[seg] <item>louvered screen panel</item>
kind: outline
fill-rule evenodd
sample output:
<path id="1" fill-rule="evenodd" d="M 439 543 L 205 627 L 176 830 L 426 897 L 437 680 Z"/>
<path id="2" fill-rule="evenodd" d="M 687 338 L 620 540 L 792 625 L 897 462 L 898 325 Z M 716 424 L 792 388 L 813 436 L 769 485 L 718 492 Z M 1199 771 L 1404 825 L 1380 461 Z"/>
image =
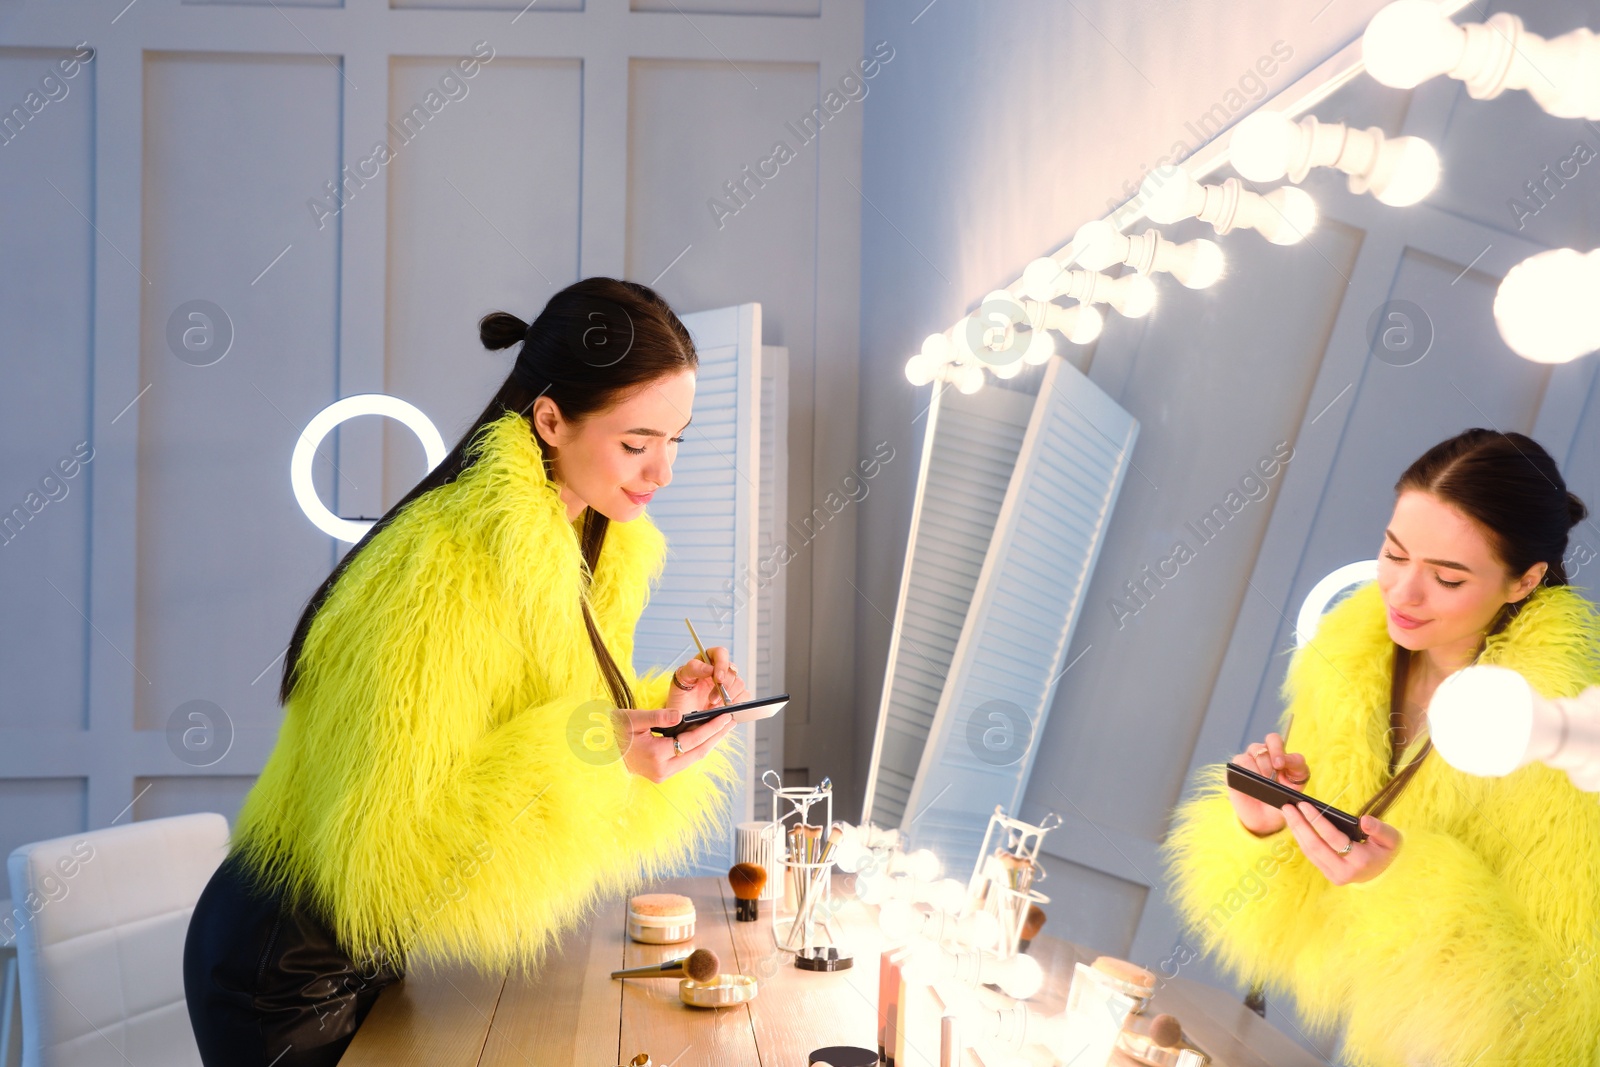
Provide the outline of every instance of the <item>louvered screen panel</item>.
<path id="1" fill-rule="evenodd" d="M 907 805 L 909 847 L 933 847 L 952 873 L 969 871 L 995 804 L 1016 814 L 1082 604 L 1137 437 L 1138 422 L 1071 365 L 1054 359 L 1048 368 L 971 601 Z"/>
<path id="2" fill-rule="evenodd" d="M 932 433 L 933 450 L 928 459 L 922 505 L 916 518 L 903 595 L 892 637 L 889 678 L 883 698 L 866 818 L 883 827 L 900 825 L 947 673 L 1034 402 L 1031 395 L 999 388 L 987 388 L 969 396 L 947 388 L 939 398 Z"/>
<path id="3" fill-rule="evenodd" d="M 749 687 L 757 694 L 768 695 L 785 692 L 784 657 L 787 570 L 776 547 L 786 538 L 788 449 L 787 445 L 788 349 L 782 346 L 763 346 L 761 371 L 760 498 L 757 560 L 745 582 L 746 595 L 755 592 L 757 643 L 754 675 Z M 768 768 L 782 774 L 786 713 L 756 723 L 753 773 L 757 782 Z M 757 789 L 757 818 L 770 814 Z"/>
<path id="4" fill-rule="evenodd" d="M 759 521 L 760 345 L 760 305 L 749 304 L 680 316 L 693 336 L 699 359 L 692 421 L 674 463 L 672 482 L 649 504 L 649 514 L 668 539 L 669 552 L 664 573 L 636 627 L 634 660 L 637 670 L 680 664 L 697 652 L 683 619 L 689 618 L 706 646 L 726 645 L 736 664 L 755 664 L 758 645 L 754 602 L 731 612 L 727 592 L 755 562 Z M 752 769 L 756 746 L 752 723 L 738 726 L 746 753 L 745 780 L 732 811 L 732 822 L 752 818 Z M 694 862 L 697 873 L 724 874 L 733 861 L 732 823 Z"/>

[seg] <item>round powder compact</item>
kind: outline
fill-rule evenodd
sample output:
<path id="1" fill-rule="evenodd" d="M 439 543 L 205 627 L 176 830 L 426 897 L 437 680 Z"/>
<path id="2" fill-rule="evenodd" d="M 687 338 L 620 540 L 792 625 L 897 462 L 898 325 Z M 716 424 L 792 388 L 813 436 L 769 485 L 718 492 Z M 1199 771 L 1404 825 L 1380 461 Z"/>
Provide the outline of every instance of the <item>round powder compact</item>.
<path id="1" fill-rule="evenodd" d="M 1092 968 L 1108 978 L 1116 990 L 1134 998 L 1136 1002 L 1129 1015 L 1138 1015 L 1148 1007 L 1156 985 L 1156 977 L 1154 973 L 1132 962 L 1109 956 L 1100 956 L 1093 961 Z"/>
<path id="2" fill-rule="evenodd" d="M 638 942 L 654 944 L 671 944 L 689 940 L 694 937 L 696 916 L 694 905 L 688 897 L 678 894 L 659 893 L 635 895 L 629 902 L 627 914 L 627 932 L 629 937 Z"/>
<path id="3" fill-rule="evenodd" d="M 687 1005 L 698 1007 L 721 1007 L 742 1004 L 754 998 L 757 992 L 757 984 L 755 979 L 747 975 L 723 973 L 706 982 L 698 982 L 690 978 L 681 979 L 679 984 L 681 1000 Z"/>

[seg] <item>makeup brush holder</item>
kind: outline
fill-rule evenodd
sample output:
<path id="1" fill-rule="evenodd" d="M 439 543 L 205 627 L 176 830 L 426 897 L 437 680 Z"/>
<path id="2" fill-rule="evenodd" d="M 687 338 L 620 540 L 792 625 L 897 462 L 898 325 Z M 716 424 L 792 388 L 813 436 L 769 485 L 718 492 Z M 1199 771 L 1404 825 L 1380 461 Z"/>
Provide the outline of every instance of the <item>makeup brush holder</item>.
<path id="1" fill-rule="evenodd" d="M 772 825 L 777 850 L 779 885 L 771 910 L 774 943 L 778 948 L 795 954 L 797 965 L 829 970 L 848 965 L 849 957 L 832 938 L 827 923 L 833 912 L 832 882 L 833 858 L 823 858 L 827 836 L 832 826 L 832 781 L 826 778 L 816 786 L 783 787 L 777 773 L 768 770 L 762 779 L 772 793 Z M 797 844 L 790 833 L 803 825 L 818 828 L 822 834 Z"/>
<path id="2" fill-rule="evenodd" d="M 991 880 L 983 909 L 996 916 L 1001 933 L 997 953 L 1001 958 L 1016 956 L 1020 950 L 1020 942 L 1030 906 L 1048 904 L 1049 897 L 1031 888 L 1024 890 L 1017 890 Z"/>
<path id="3" fill-rule="evenodd" d="M 1001 931 L 998 953 L 1002 958 L 1016 956 L 1030 905 L 1049 903 L 1049 898 L 1032 887 L 1033 883 L 1044 879 L 1045 873 L 1037 858 L 1045 833 L 1061 824 L 1061 819 L 1051 812 L 1039 825 L 1008 817 L 997 804 L 988 825 L 968 887 L 968 906 L 988 911 L 997 918 Z"/>

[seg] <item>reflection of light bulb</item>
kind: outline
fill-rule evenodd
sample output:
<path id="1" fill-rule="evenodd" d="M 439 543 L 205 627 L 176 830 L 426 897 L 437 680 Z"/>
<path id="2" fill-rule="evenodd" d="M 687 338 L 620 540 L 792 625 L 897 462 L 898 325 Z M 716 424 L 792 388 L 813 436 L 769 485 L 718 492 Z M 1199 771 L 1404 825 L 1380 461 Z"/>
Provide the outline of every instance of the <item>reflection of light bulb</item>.
<path id="1" fill-rule="evenodd" d="M 1057 305 L 1046 305 L 1045 326 L 1063 333 L 1071 343 L 1082 345 L 1094 341 L 1101 333 L 1104 323 L 1103 316 L 1094 305 L 1075 305 L 1069 308 L 1062 308 Z"/>
<path id="2" fill-rule="evenodd" d="M 891 880 L 887 874 L 880 872 L 857 874 L 855 885 L 855 891 L 858 898 L 865 904 L 881 904 L 889 899 L 892 887 Z"/>
<path id="3" fill-rule="evenodd" d="M 1287 116 L 1279 112 L 1258 110 L 1239 122 L 1229 137 L 1229 162 L 1242 177 L 1255 182 L 1272 182 L 1280 180 L 1287 174 L 1292 156 L 1299 144 L 1301 133 L 1299 126 Z"/>
<path id="4" fill-rule="evenodd" d="M 1116 280 L 1109 304 L 1122 315 L 1129 318 L 1139 318 L 1149 313 L 1156 304 L 1157 292 L 1155 285 L 1145 274 L 1128 274 Z"/>
<path id="5" fill-rule="evenodd" d="M 1047 362 L 1055 353 L 1055 345 L 1047 329 L 1040 327 L 1035 327 L 1031 333 L 1029 343 L 1023 354 L 1022 363 L 1030 365 L 1037 365 Z"/>
<path id="6" fill-rule="evenodd" d="M 879 927 L 886 940 L 898 944 L 903 943 L 919 931 L 923 925 L 924 917 L 909 901 L 891 898 L 882 903 L 879 913 Z"/>
<path id="7" fill-rule="evenodd" d="M 1221 276 L 1225 267 L 1225 257 L 1219 245 L 1211 240 L 1197 239 L 1174 246 L 1168 246 L 1171 250 L 1170 259 L 1166 259 L 1161 269 L 1167 270 L 1184 286 L 1193 289 L 1204 289 L 1215 283 Z"/>
<path id="8" fill-rule="evenodd" d="M 954 979 L 971 986 L 994 983 L 1008 996 L 1021 1000 L 1031 997 L 1042 988 L 1045 976 L 1042 968 L 1036 959 L 1025 953 L 1010 957 L 1000 958 L 969 949 L 953 951 L 936 942 L 925 941 L 913 949 L 904 973 L 922 983 L 931 983 L 940 979 Z"/>
<path id="9" fill-rule="evenodd" d="M 1600 348 L 1600 309 L 1596 308 L 1595 297 L 1600 291 L 1600 249 L 1584 254 L 1572 249 L 1556 249 L 1536 254 L 1513 267 L 1499 285 L 1492 309 L 1499 333 L 1510 348 L 1523 358 L 1542 363 L 1564 363 Z"/>
<path id="10" fill-rule="evenodd" d="M 931 366 L 927 360 L 919 354 L 908 359 L 905 366 L 905 375 L 909 382 L 915 386 L 922 386 L 931 383 L 935 374 L 935 368 Z"/>
<path id="11" fill-rule="evenodd" d="M 1266 193 L 1263 198 L 1271 207 L 1262 212 L 1265 220 L 1258 228 L 1270 242 L 1281 245 L 1296 244 L 1314 229 L 1318 220 L 1318 210 L 1314 199 L 1305 191 L 1293 186 L 1283 186 Z"/>
<path id="12" fill-rule="evenodd" d="M 1421 138 L 1409 136 L 1388 140 L 1380 151 L 1379 168 L 1370 181 L 1371 189 L 1378 200 L 1391 206 L 1407 206 L 1420 202 L 1437 186 L 1441 172 L 1440 160 L 1434 146 Z"/>
<path id="13" fill-rule="evenodd" d="M 930 848 L 916 849 L 907 856 L 908 863 L 907 872 L 918 881 L 929 882 L 937 880 L 942 872 L 942 865 L 937 855 Z"/>
<path id="14" fill-rule="evenodd" d="M 1368 23 L 1362 39 L 1363 63 L 1368 73 L 1381 84 L 1394 88 L 1411 89 L 1429 79 L 1453 70 L 1462 59 L 1467 37 L 1464 30 L 1454 24 L 1433 0 L 1398 0 L 1380 10 Z"/>
<path id="15" fill-rule="evenodd" d="M 1032 261 L 1024 268 L 1022 279 L 1022 295 L 1035 301 L 1047 301 L 1057 295 L 1057 285 L 1065 273 L 1065 268 L 1051 257 L 1043 257 Z"/>

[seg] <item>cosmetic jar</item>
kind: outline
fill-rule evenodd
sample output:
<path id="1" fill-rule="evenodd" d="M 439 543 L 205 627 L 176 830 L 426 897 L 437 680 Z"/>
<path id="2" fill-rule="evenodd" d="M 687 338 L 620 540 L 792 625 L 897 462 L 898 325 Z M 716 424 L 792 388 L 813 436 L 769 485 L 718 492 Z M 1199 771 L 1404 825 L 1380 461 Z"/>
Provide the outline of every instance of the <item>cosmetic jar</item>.
<path id="1" fill-rule="evenodd" d="M 696 916 L 694 905 L 688 897 L 679 894 L 660 893 L 635 895 L 629 902 L 627 914 L 627 933 L 630 938 L 641 943 L 658 944 L 671 944 L 690 940 L 694 937 Z"/>
<path id="2" fill-rule="evenodd" d="M 757 984 L 755 979 L 747 975 L 722 973 L 707 982 L 698 982 L 689 978 L 680 979 L 680 999 L 687 1005 L 698 1007 L 718 1007 L 738 1005 L 753 999 L 757 992 Z"/>

